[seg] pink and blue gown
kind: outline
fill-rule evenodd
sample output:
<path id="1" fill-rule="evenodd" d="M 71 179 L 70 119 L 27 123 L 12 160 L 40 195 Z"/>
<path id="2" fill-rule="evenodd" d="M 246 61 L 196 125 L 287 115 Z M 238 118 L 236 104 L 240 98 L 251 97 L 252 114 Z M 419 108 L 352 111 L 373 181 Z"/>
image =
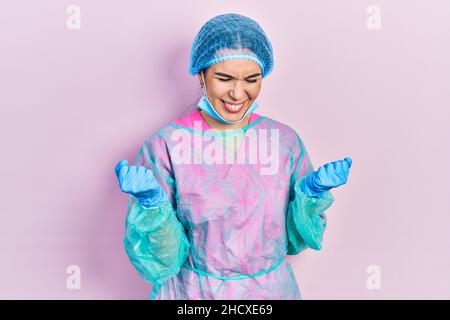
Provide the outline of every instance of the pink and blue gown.
<path id="1" fill-rule="evenodd" d="M 334 199 L 330 192 L 325 192 L 319 197 L 307 197 L 300 189 L 300 180 L 314 170 L 302 140 L 292 128 L 270 118 L 252 113 L 247 127 L 224 133 L 213 131 L 197 109 L 180 117 L 146 138 L 137 156 L 135 164 L 150 168 L 170 199 L 161 206 L 152 208 L 143 208 L 133 196 L 129 198 L 125 227 L 124 247 L 131 262 L 145 281 L 153 285 L 149 299 L 164 300 L 243 300 L 256 299 L 260 300 L 301 299 L 301 293 L 290 263 L 285 259 L 286 255 L 295 255 L 308 248 L 320 251 L 327 220 L 325 210 L 330 207 Z M 205 161 L 180 161 L 180 144 L 192 153 L 191 159 L 203 152 L 207 143 L 203 142 L 200 150 L 198 140 L 206 137 L 224 145 L 227 138 L 234 135 L 241 136 L 241 143 L 234 151 L 236 157 L 249 148 L 250 132 L 263 132 L 265 128 L 267 140 L 271 138 L 270 132 L 278 132 L 278 166 L 275 174 L 261 174 L 263 165 L 259 163 L 228 163 L 224 161 L 210 164 Z"/>

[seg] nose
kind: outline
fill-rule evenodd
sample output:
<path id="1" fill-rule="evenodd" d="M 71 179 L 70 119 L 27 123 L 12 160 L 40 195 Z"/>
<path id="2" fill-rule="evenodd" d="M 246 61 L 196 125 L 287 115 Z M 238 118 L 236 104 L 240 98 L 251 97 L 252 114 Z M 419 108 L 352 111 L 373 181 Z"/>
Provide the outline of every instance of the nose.
<path id="1" fill-rule="evenodd" d="M 233 86 L 230 90 L 229 94 L 232 99 L 236 101 L 241 101 L 245 99 L 247 94 L 246 93 L 242 84 L 241 81 L 235 81 L 234 85 Z"/>

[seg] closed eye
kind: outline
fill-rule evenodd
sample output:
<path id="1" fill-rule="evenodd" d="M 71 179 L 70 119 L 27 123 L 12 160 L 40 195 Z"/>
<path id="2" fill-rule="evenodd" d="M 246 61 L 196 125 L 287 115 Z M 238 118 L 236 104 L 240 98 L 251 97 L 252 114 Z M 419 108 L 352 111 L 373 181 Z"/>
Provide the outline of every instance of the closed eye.
<path id="1" fill-rule="evenodd" d="M 227 82 L 231 80 L 232 79 L 222 79 L 218 78 L 219 80 L 223 82 Z M 258 81 L 256 80 L 245 80 L 249 83 L 255 83 Z"/>

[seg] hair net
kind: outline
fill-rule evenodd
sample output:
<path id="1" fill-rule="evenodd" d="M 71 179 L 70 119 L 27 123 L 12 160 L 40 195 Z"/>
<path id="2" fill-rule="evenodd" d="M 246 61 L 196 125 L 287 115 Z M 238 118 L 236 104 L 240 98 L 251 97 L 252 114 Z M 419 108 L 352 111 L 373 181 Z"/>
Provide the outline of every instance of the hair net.
<path id="1" fill-rule="evenodd" d="M 193 75 L 212 65 L 226 60 L 235 59 L 244 59 L 253 61 L 261 67 L 263 78 L 269 74 L 273 68 L 273 52 L 271 43 L 262 29 L 254 20 L 242 15 L 230 13 L 217 16 L 211 19 L 204 24 L 195 38 L 191 50 L 189 72 Z"/>

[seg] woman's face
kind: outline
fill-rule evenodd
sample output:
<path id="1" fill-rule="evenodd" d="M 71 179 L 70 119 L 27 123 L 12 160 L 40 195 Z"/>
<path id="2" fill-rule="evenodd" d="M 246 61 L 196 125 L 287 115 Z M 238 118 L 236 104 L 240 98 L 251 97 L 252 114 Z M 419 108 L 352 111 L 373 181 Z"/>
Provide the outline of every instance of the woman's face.
<path id="1" fill-rule="evenodd" d="M 255 62 L 248 60 L 227 60 L 213 65 L 206 70 L 204 75 L 205 79 L 208 98 L 217 112 L 225 119 L 229 121 L 236 121 L 240 120 L 258 96 L 261 89 L 262 79 L 262 74 L 261 69 Z M 202 82 L 201 74 L 199 73 L 197 78 Z"/>

